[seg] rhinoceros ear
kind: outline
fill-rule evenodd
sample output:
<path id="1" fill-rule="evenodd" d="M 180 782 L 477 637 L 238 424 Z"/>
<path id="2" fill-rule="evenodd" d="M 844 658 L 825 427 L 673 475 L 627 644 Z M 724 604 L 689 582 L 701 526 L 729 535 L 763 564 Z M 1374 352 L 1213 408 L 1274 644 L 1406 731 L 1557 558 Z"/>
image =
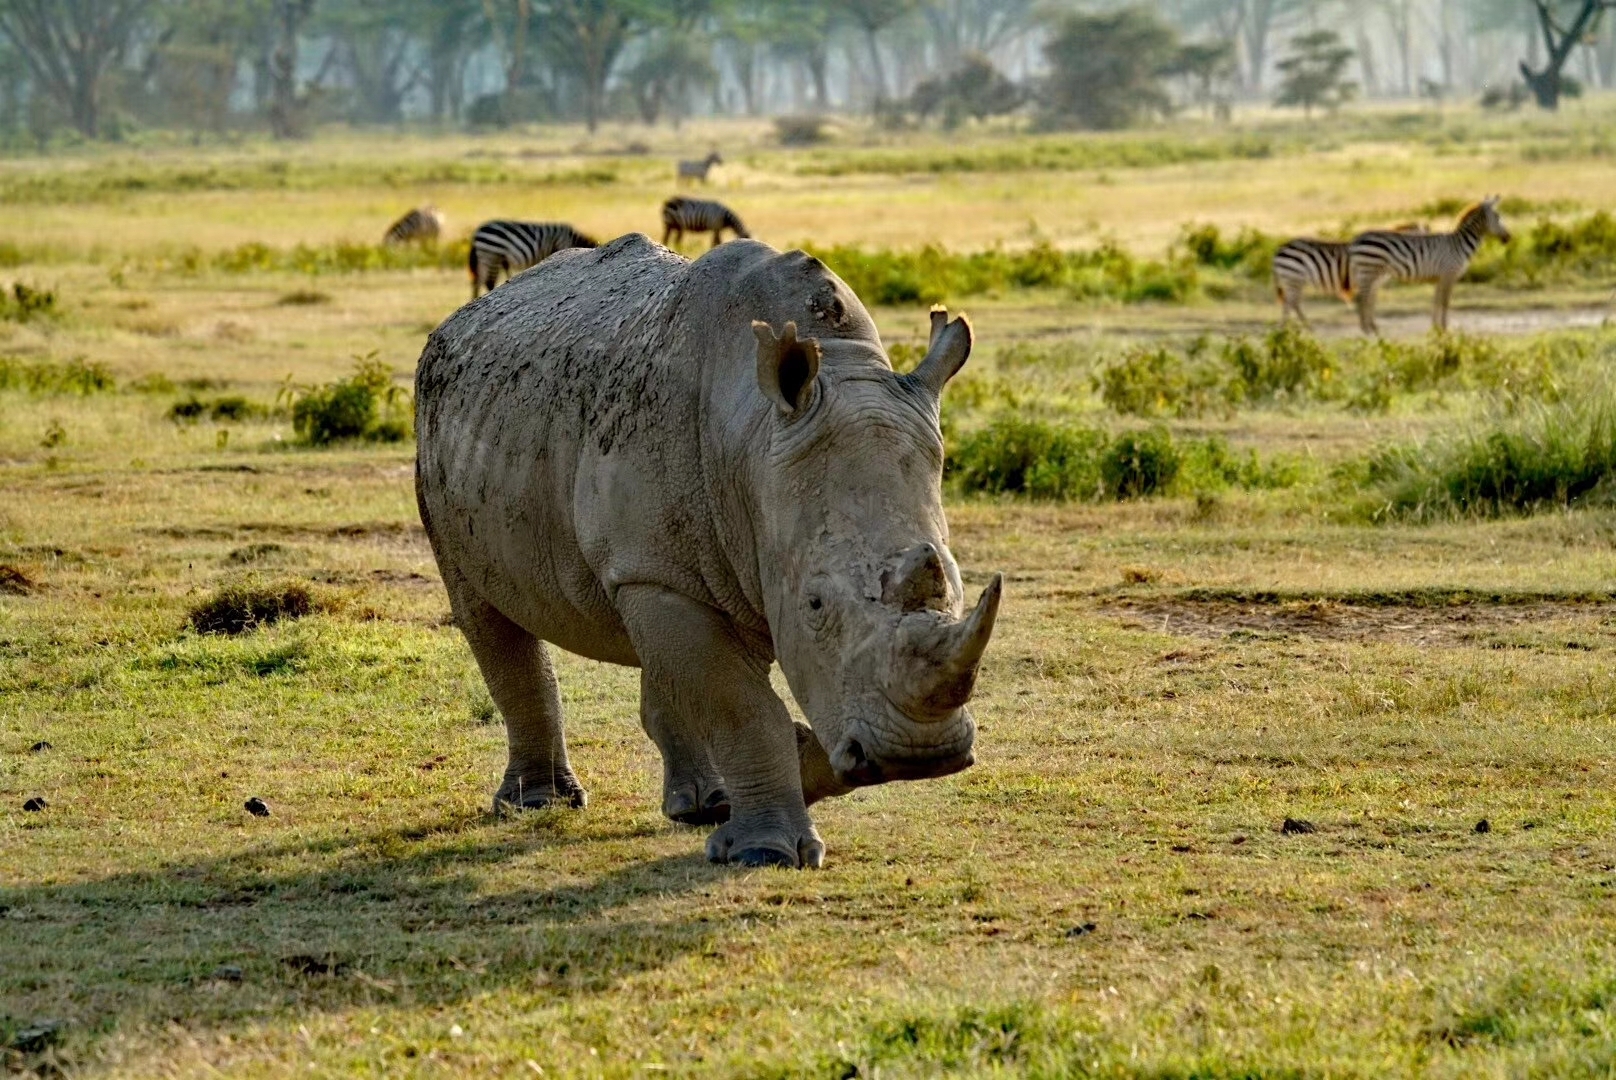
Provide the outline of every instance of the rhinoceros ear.
<path id="1" fill-rule="evenodd" d="M 950 322 L 946 308 L 939 306 L 932 309 L 928 352 L 909 377 L 918 383 L 927 387 L 935 394 L 940 395 L 945 384 L 964 365 L 971 351 L 974 338 L 970 322 L 964 315 Z"/>
<path id="2" fill-rule="evenodd" d="M 757 377 L 761 391 L 785 414 L 796 413 L 810 401 L 820 367 L 821 351 L 818 341 L 813 338 L 798 339 L 795 322 L 787 322 L 778 338 L 768 323 L 755 320 L 751 325 L 758 340 L 757 363 Z"/>

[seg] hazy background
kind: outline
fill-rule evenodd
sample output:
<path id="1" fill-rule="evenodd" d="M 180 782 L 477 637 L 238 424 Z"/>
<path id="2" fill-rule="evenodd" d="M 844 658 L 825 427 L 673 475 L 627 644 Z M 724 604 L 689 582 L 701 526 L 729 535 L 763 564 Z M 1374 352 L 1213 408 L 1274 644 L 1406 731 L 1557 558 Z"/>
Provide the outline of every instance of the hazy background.
<path id="1" fill-rule="evenodd" d="M 50 0 L 0 0 L 0 145 L 12 151 L 46 149 L 88 138 L 117 140 L 156 130 L 189 133 L 199 141 L 252 130 L 292 139 L 329 123 L 485 129 L 540 122 L 621 120 L 667 126 L 691 117 L 869 115 L 894 128 L 931 123 L 948 126 L 1008 115 L 1032 127 L 1137 126 L 1186 109 L 1219 119 L 1248 102 L 1331 109 L 1349 101 L 1405 99 L 1432 103 L 1479 99 L 1497 109 L 1530 105 L 1536 88 L 1545 104 L 1616 82 L 1616 21 L 1598 0 L 1160 0 L 1129 5 L 1019 0 L 143 0 L 71 4 Z M 817 128 L 781 128 L 788 140 L 813 141 Z M 1529 89 L 1521 64 L 1549 75 Z"/>

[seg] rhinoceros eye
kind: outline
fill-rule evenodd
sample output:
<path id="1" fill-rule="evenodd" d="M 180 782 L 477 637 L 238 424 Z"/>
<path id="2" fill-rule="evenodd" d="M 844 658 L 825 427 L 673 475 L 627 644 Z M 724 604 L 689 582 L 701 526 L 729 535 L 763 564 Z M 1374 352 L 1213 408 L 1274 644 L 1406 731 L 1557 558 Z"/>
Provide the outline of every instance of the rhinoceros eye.
<path id="1" fill-rule="evenodd" d="M 804 591 L 804 618 L 809 627 L 816 632 L 822 631 L 825 627 L 831 612 L 826 604 L 823 589 L 815 585 L 811 585 Z"/>

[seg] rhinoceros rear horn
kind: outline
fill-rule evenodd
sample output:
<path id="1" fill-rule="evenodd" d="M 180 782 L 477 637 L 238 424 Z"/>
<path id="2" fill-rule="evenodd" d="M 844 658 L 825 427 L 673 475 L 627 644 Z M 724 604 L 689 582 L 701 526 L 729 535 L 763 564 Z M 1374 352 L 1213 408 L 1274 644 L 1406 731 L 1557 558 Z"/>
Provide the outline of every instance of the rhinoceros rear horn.
<path id="1" fill-rule="evenodd" d="M 916 382 L 927 387 L 935 394 L 940 395 L 944 385 L 964 365 L 970 354 L 973 342 L 973 332 L 968 319 L 964 315 L 950 322 L 946 308 L 939 306 L 931 310 L 931 327 L 927 354 L 909 377 Z"/>
<path id="2" fill-rule="evenodd" d="M 754 320 L 752 327 L 758 343 L 757 360 L 757 376 L 760 389 L 785 415 L 795 413 L 809 401 L 820 367 L 821 349 L 815 338 L 798 339 L 796 324 L 788 321 L 778 337 L 768 323 Z"/>

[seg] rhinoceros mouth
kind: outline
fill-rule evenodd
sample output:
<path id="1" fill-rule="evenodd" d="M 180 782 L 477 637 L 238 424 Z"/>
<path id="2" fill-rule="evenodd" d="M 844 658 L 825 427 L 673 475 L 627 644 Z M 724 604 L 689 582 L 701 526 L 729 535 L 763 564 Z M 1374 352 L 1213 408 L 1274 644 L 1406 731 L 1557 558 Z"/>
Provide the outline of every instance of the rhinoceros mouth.
<path id="1" fill-rule="evenodd" d="M 957 722 L 960 729 L 959 736 L 933 748 L 889 748 L 883 739 L 871 733 L 868 726 L 857 721 L 848 724 L 848 731 L 830 756 L 831 767 L 841 782 L 850 786 L 868 786 L 893 781 L 935 778 L 959 772 L 974 765 L 974 742 L 975 726 L 968 714 L 963 714 Z M 915 723 L 888 703 L 891 719 L 910 725 Z"/>

